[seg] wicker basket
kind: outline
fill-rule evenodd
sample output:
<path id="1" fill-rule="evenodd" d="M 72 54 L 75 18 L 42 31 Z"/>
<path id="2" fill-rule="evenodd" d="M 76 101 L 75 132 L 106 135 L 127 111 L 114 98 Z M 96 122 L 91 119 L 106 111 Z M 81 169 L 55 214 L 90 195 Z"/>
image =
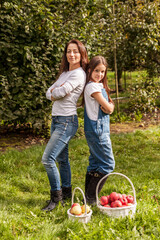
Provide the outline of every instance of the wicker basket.
<path id="1" fill-rule="evenodd" d="M 85 209 L 85 213 L 78 216 L 79 215 L 74 215 L 70 213 L 71 207 L 70 210 L 69 208 L 67 212 L 69 219 L 70 219 L 74 221 L 74 220 L 78 220 L 80 222 L 84 223 L 88 223 L 90 221 L 92 213 L 92 212 L 91 208 L 89 213 L 87 213 L 86 203 L 86 199 L 84 194 L 81 188 L 77 187 L 73 190 L 72 197 L 72 205 L 74 202 L 74 198 L 75 190 L 78 190 L 82 193 L 84 201 Z"/>
<path id="2" fill-rule="evenodd" d="M 136 201 L 136 196 L 135 189 L 132 182 L 131 181 L 128 177 L 120 173 L 118 173 L 114 172 L 106 175 L 101 179 L 100 180 L 97 185 L 96 190 L 96 198 L 97 206 L 103 213 L 108 215 L 108 216 L 116 218 L 120 217 L 124 217 L 130 215 L 132 218 L 134 214 L 135 214 L 137 202 Z M 132 205 L 131 206 L 127 206 L 114 208 L 108 208 L 101 205 L 98 196 L 98 191 L 100 183 L 110 175 L 118 175 L 123 177 L 127 179 L 131 185 L 132 186 L 134 201 Z"/>

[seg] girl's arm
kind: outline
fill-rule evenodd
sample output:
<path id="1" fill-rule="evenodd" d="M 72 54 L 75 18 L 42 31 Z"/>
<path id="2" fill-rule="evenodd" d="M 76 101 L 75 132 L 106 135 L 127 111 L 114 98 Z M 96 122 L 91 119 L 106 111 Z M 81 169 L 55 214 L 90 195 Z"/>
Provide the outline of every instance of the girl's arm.
<path id="1" fill-rule="evenodd" d="M 104 111 L 106 113 L 111 114 L 114 110 L 114 104 L 112 102 L 108 102 L 103 96 L 101 92 L 94 92 L 91 96 L 97 100 L 97 101 L 101 106 L 102 111 Z"/>

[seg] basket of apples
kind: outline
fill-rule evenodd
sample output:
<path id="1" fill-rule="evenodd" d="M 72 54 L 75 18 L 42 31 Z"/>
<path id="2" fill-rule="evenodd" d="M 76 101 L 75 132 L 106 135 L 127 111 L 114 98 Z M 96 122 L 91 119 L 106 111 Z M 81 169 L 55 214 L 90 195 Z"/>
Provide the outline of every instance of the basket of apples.
<path id="1" fill-rule="evenodd" d="M 100 210 L 101 211 L 111 217 L 115 217 L 115 218 L 128 216 L 129 214 L 131 217 L 135 214 L 137 202 L 136 204 L 136 196 L 135 189 L 132 182 L 131 181 L 128 177 L 120 173 L 118 173 L 114 172 L 116 173 L 111 173 L 104 176 L 98 183 L 96 189 L 96 196 L 97 206 Z M 133 192 L 133 196 L 131 195 L 122 194 L 115 192 L 113 192 L 109 195 L 105 196 L 101 196 L 100 200 L 98 197 L 98 190 L 101 183 L 104 179 L 110 176 L 111 175 L 119 175 L 127 179 L 131 185 L 132 187 Z"/>
<path id="2" fill-rule="evenodd" d="M 84 194 L 81 188 L 77 187 L 73 190 L 72 199 L 72 204 L 70 210 L 69 208 L 67 212 L 69 219 L 75 220 L 79 220 L 77 221 L 84 223 L 88 223 L 90 221 L 92 213 L 92 211 L 88 205 L 86 203 L 86 199 Z M 78 190 L 82 193 L 84 201 L 84 204 L 82 206 L 78 203 L 74 203 L 74 199 L 75 191 Z"/>

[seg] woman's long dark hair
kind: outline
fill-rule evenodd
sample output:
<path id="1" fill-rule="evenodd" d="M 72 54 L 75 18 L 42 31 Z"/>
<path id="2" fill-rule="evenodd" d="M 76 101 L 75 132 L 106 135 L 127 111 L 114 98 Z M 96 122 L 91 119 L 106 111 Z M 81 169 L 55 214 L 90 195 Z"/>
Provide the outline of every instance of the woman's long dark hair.
<path id="1" fill-rule="evenodd" d="M 71 40 L 67 43 L 65 47 L 64 52 L 62 59 L 60 68 L 59 75 L 63 72 L 65 71 L 69 71 L 69 63 L 68 63 L 66 55 L 68 46 L 73 43 L 76 44 L 79 50 L 81 57 L 80 66 L 84 69 L 82 70 L 86 71 L 86 69 L 88 62 L 89 62 L 88 57 L 87 51 L 84 45 L 83 44 L 83 43 L 76 39 L 73 39 Z"/>
<path id="2" fill-rule="evenodd" d="M 87 72 L 86 81 L 86 85 L 91 79 L 92 73 L 96 67 L 100 64 L 103 64 L 106 68 L 104 77 L 101 81 L 102 84 L 103 82 L 103 85 L 108 95 L 109 101 L 113 103 L 113 102 L 109 95 L 110 91 L 110 88 L 108 87 L 107 72 L 108 64 L 104 57 L 102 56 L 96 56 L 92 58 L 87 66 L 86 74 Z M 83 96 L 82 104 L 84 105 L 84 98 Z"/>

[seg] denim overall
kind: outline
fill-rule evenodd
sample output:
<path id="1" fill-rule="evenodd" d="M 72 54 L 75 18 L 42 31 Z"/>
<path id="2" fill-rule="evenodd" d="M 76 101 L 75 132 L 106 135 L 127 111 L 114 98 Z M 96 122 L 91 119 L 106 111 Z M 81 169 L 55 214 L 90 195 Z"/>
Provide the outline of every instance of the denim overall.
<path id="1" fill-rule="evenodd" d="M 89 165 L 87 168 L 87 172 L 93 171 L 97 171 L 104 174 L 107 174 L 113 171 L 115 166 L 114 156 L 113 155 L 111 142 L 110 135 L 110 119 L 109 114 L 104 113 L 99 106 L 98 120 L 96 121 L 89 119 L 88 114 L 87 116 L 86 107 L 84 110 L 84 129 L 86 138 L 89 148 L 90 152 L 89 161 Z M 105 97 L 108 102 L 108 96 L 105 89 L 103 87 L 102 92 L 103 96 Z"/>

